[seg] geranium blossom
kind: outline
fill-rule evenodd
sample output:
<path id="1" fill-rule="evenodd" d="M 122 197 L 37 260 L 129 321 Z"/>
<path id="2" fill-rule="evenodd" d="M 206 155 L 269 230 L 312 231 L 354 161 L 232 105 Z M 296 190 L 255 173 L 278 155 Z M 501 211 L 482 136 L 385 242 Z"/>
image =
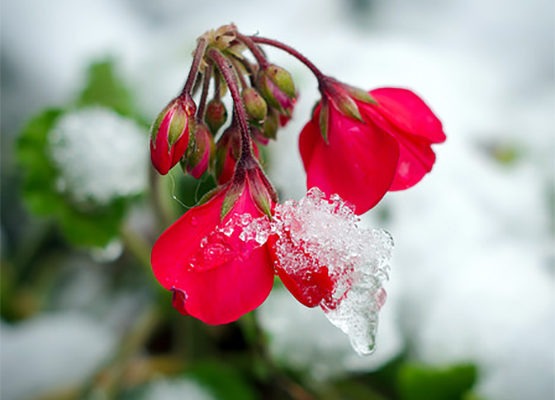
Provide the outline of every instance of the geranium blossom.
<path id="1" fill-rule="evenodd" d="M 299 141 L 300 152 L 307 175 L 307 188 L 317 187 L 329 195 L 336 193 L 355 205 L 357 214 L 362 214 L 377 204 L 387 191 L 406 189 L 417 183 L 432 168 L 436 157 L 431 148 L 431 143 L 440 143 L 446 139 L 440 122 L 422 100 L 413 93 L 404 89 L 386 88 L 370 91 L 368 99 L 357 97 L 349 92 L 350 88 L 332 80 L 332 93 L 324 92 L 324 101 L 315 110 L 311 119 L 302 130 Z"/>
<path id="2" fill-rule="evenodd" d="M 258 171 L 243 178 L 240 184 L 229 184 L 220 189 L 210 200 L 189 210 L 162 234 L 153 247 L 151 259 L 154 275 L 165 288 L 174 292 L 174 306 L 181 312 L 195 317 L 209 324 L 221 324 L 231 322 L 260 305 L 268 295 L 273 283 L 273 268 L 266 244 L 241 236 L 243 229 L 252 219 L 266 216 L 256 203 L 254 196 L 262 182 L 257 182 Z M 233 201 L 230 209 L 222 220 L 222 211 L 228 201 Z"/>

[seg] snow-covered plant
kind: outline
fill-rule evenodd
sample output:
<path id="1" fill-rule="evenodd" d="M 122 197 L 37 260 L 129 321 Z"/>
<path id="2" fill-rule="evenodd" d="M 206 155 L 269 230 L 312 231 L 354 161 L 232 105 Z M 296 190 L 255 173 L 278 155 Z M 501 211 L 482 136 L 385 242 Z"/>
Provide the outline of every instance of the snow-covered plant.
<path id="1" fill-rule="evenodd" d="M 323 74 L 313 63 L 296 50 L 276 40 L 241 34 L 233 24 L 206 32 L 198 40 L 191 67 L 183 89 L 162 111 L 152 126 L 150 144 L 152 163 L 159 173 L 166 174 L 178 163 L 196 178 L 205 172 L 214 176 L 217 186 L 164 232 L 153 246 L 151 261 L 155 276 L 164 288 L 173 292 L 173 305 L 182 313 L 214 325 L 229 323 L 258 307 L 269 295 L 276 274 L 299 302 L 309 307 L 320 306 L 332 323 L 348 334 L 356 351 L 365 355 L 373 350 L 378 311 L 386 298 L 382 283 L 386 279 L 393 241 L 386 231 L 361 229 L 357 216 L 374 207 L 387 192 L 412 187 L 431 170 L 435 160 L 431 145 L 445 140 L 442 124 L 426 104 L 409 89 L 383 88 L 368 91 L 353 87 Z M 316 78 L 321 96 L 300 135 L 299 146 L 307 176 L 307 196 L 298 202 L 290 201 L 280 204 L 275 189 L 266 176 L 259 149 L 278 137 L 279 130 L 292 116 L 299 93 L 289 72 L 269 61 L 262 46 L 272 46 L 285 51 L 307 66 Z M 228 117 L 222 98 L 229 91 L 233 109 Z"/>

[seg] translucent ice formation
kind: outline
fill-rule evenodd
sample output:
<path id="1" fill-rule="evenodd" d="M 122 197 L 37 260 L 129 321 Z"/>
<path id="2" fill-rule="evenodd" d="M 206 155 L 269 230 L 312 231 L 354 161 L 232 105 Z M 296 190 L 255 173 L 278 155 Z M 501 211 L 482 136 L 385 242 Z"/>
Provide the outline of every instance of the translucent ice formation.
<path id="1" fill-rule="evenodd" d="M 291 200 L 276 206 L 272 229 L 277 238 L 273 247 L 276 259 L 276 266 L 283 271 L 279 276 L 293 279 L 293 285 L 286 285 L 298 299 L 306 305 L 320 305 L 328 319 L 349 336 L 353 348 L 360 354 L 369 354 L 373 352 L 378 319 L 378 312 L 385 300 L 385 291 L 382 287 L 383 281 L 387 279 L 389 264 L 393 243 L 391 236 L 383 230 L 361 228 L 359 218 L 353 213 L 353 208 L 336 195 L 328 199 L 318 188 L 312 188 L 303 199 L 297 202 Z"/>
<path id="2" fill-rule="evenodd" d="M 66 194 L 79 205 L 94 204 L 105 205 L 115 198 L 134 195 L 143 191 L 146 187 L 148 154 L 146 144 L 146 131 L 133 121 L 120 116 L 112 111 L 101 107 L 93 107 L 67 113 L 58 120 L 49 136 L 49 147 L 50 155 L 59 173 L 57 184 L 58 191 Z"/>

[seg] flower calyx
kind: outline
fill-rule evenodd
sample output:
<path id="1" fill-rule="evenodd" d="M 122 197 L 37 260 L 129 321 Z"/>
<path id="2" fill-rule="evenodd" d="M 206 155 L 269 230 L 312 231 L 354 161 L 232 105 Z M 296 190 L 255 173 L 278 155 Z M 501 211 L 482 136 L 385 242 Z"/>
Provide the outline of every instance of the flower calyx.
<path id="1" fill-rule="evenodd" d="M 273 64 L 269 64 L 269 65 L 259 70 L 257 78 L 257 87 L 270 106 L 276 108 L 280 114 L 290 117 L 296 97 L 296 92 L 293 80 L 289 72 L 282 68 Z"/>

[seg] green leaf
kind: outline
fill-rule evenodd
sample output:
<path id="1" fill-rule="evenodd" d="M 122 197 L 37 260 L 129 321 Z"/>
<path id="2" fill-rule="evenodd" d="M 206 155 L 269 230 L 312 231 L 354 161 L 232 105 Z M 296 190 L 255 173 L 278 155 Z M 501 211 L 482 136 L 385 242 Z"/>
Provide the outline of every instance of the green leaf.
<path id="1" fill-rule="evenodd" d="M 131 93 L 122 81 L 116 74 L 114 65 L 111 59 L 94 63 L 89 66 L 87 82 L 85 87 L 78 98 L 77 105 L 82 106 L 98 105 L 112 109 L 122 115 L 127 116 L 135 116 L 135 110 Z"/>
<path id="2" fill-rule="evenodd" d="M 214 394 L 214 397 L 220 400 L 254 400 L 256 397 L 253 389 L 244 379 L 237 370 L 227 365 L 217 362 L 206 361 L 206 362 L 197 363 L 193 368 L 188 371 L 186 375 L 193 378 L 206 387 Z"/>
<path id="3" fill-rule="evenodd" d="M 462 364 L 440 369 L 416 364 L 405 364 L 400 368 L 398 378 L 398 387 L 401 400 L 461 400 L 466 398 L 476 381 L 477 373 L 475 366 L 468 364 Z"/>
<path id="4" fill-rule="evenodd" d="M 30 120 L 19 136 L 16 149 L 18 161 L 23 173 L 23 181 L 22 192 L 24 200 L 30 211 L 35 214 L 50 217 L 57 221 L 66 239 L 72 244 L 88 246 L 104 246 L 118 235 L 121 222 L 124 215 L 126 203 L 124 199 L 118 199 L 106 206 L 92 206 L 84 210 L 79 208 L 67 197 L 56 190 L 58 171 L 50 159 L 48 151 L 48 135 L 58 119 L 64 112 L 60 109 L 47 109 Z"/>

